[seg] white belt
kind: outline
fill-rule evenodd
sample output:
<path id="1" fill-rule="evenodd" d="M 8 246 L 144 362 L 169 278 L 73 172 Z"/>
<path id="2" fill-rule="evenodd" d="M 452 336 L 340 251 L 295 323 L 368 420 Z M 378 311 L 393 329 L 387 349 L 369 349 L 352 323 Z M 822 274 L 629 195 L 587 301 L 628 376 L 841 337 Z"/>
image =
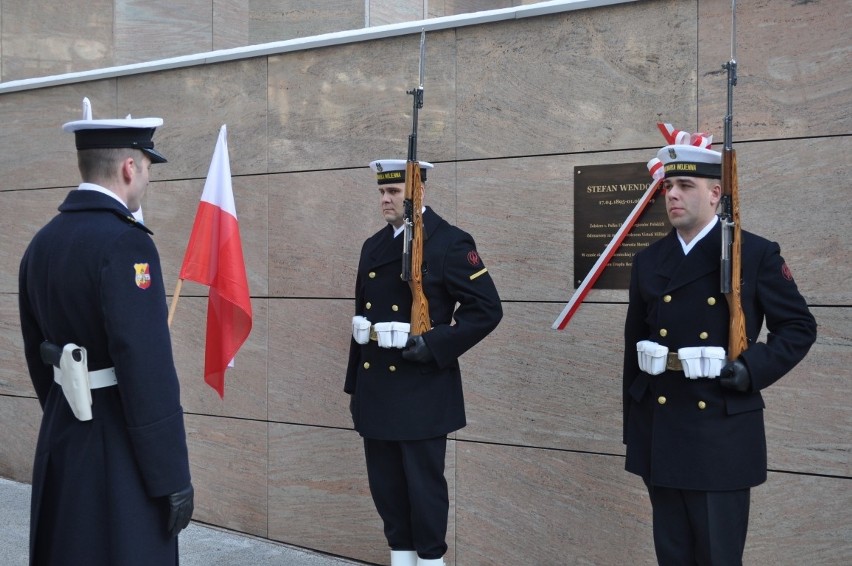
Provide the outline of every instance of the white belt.
<path id="1" fill-rule="evenodd" d="M 90 389 L 97 389 L 111 386 L 117 384 L 117 380 L 114 367 L 88 372 Z M 61 385 L 62 370 L 53 365 L 54 375 L 54 380 Z"/>

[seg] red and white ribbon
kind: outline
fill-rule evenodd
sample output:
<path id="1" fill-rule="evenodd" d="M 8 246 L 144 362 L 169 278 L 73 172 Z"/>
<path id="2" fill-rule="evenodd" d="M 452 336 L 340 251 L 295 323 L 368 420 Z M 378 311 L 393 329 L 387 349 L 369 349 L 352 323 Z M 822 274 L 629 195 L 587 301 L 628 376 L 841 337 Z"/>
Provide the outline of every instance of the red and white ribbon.
<path id="1" fill-rule="evenodd" d="M 666 140 L 668 145 L 690 145 L 698 147 L 710 149 L 712 144 L 713 136 L 705 133 L 691 133 L 681 130 L 675 129 L 670 123 L 658 123 L 658 127 Z"/>
<path id="2" fill-rule="evenodd" d="M 664 170 L 662 162 L 656 157 L 648 161 L 647 166 L 652 177 L 652 182 L 593 266 L 553 324 L 552 329 L 563 330 L 566 326 L 611 259 L 649 203 L 656 192 L 662 186 L 661 182 L 664 177 Z M 705 133 L 691 133 L 675 129 L 670 123 L 658 123 L 658 127 L 666 140 L 667 145 L 684 144 L 709 149 L 712 143 L 712 136 Z"/>

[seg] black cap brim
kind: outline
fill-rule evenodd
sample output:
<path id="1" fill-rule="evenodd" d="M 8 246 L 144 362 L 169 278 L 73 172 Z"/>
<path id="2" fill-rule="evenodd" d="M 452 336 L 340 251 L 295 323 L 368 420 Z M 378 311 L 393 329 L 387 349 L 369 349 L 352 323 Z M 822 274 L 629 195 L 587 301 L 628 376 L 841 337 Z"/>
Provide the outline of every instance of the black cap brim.
<path id="1" fill-rule="evenodd" d="M 140 150 L 147 155 L 150 159 L 152 164 L 161 163 L 166 163 L 167 159 L 160 153 L 156 150 L 152 148 L 144 148 Z"/>

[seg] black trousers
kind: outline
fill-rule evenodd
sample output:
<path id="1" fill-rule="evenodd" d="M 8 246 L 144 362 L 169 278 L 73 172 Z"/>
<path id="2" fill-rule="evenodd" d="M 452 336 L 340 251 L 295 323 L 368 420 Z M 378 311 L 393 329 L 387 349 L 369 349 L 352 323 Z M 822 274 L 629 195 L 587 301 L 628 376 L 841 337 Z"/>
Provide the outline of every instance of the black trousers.
<path id="1" fill-rule="evenodd" d="M 376 508 L 384 524 L 384 532 L 391 550 L 415 550 L 419 557 L 426 559 L 440 559 L 447 551 L 446 536 L 449 506 L 448 491 L 444 472 L 447 437 L 430 439 L 410 441 L 385 441 L 364 438 L 364 443 L 369 485 Z"/>
<path id="2" fill-rule="evenodd" d="M 689 565 L 712 566 L 740 566 L 746 541 L 750 503 L 750 489 L 711 492 L 666 488 L 647 484 L 653 511 L 653 531 L 656 555 L 660 566 L 680 566 Z"/>

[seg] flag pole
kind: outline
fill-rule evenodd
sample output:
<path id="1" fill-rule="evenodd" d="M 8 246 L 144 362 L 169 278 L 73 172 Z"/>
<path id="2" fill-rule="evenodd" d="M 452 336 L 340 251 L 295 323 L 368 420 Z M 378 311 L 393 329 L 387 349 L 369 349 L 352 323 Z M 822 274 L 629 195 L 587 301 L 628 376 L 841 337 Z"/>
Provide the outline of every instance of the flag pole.
<path id="1" fill-rule="evenodd" d="M 169 308 L 168 317 L 168 327 L 170 328 L 173 320 L 181 290 L 182 286 L 183 279 L 179 278 L 177 282 L 173 297 Z"/>

